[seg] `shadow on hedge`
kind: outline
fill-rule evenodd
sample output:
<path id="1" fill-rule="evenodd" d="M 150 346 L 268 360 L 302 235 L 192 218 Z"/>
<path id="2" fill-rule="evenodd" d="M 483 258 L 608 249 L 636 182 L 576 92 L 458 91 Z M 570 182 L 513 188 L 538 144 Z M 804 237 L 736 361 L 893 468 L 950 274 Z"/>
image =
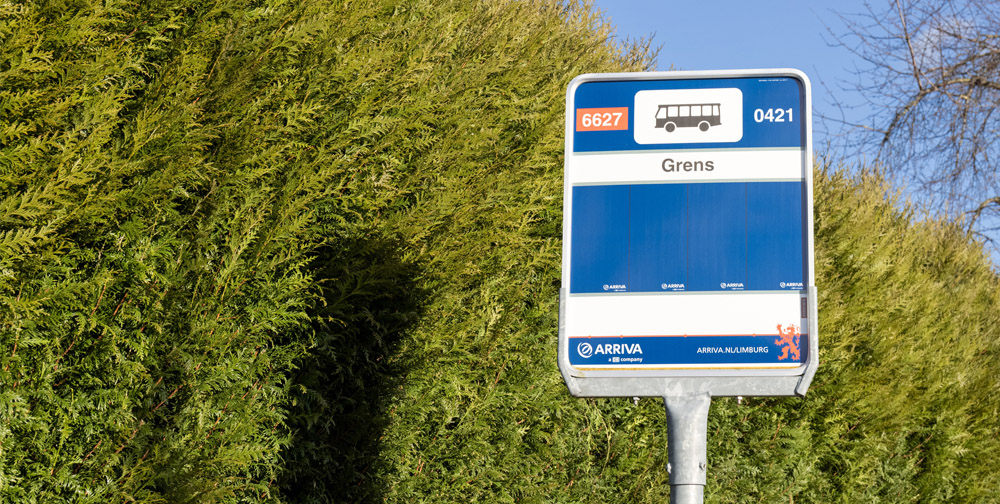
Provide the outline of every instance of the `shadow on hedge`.
<path id="1" fill-rule="evenodd" d="M 294 377 L 292 396 L 298 398 L 290 413 L 289 424 L 294 436 L 292 443 L 283 453 L 285 470 L 280 485 L 282 497 L 289 503 L 348 502 L 354 503 L 383 502 L 377 478 L 380 438 L 388 422 L 387 403 L 405 372 L 394 357 L 403 334 L 416 319 L 425 296 L 416 285 L 417 265 L 402 259 L 402 243 L 392 238 L 366 236 L 342 239 L 319 250 L 312 263 L 314 276 L 320 284 L 323 294 L 312 310 L 315 333 L 315 346 Z"/>

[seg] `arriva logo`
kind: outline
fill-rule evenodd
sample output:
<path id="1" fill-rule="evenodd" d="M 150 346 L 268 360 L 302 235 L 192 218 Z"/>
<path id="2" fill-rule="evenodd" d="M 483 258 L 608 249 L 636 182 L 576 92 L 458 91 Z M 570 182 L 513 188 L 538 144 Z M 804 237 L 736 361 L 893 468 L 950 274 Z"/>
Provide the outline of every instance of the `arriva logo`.
<path id="1" fill-rule="evenodd" d="M 734 282 L 728 283 L 724 282 L 720 284 L 720 288 L 726 290 L 724 289 L 737 290 L 744 290 L 744 284 L 740 282 Z"/>
<path id="2" fill-rule="evenodd" d="M 629 355 L 644 354 L 639 343 L 632 344 L 614 344 L 608 343 L 606 344 L 598 344 L 593 350 L 593 354 L 622 354 Z"/>
<path id="3" fill-rule="evenodd" d="M 603 284 L 603 290 L 607 291 L 611 291 L 620 292 L 624 291 L 628 288 L 623 284 Z"/>
<path id="4" fill-rule="evenodd" d="M 579 355 L 584 358 L 588 358 L 592 356 L 594 351 L 593 346 L 589 343 L 583 342 L 578 345 L 577 350 Z"/>
<path id="5" fill-rule="evenodd" d="M 661 283 L 661 289 L 666 290 L 682 291 L 685 290 L 685 283 Z"/>

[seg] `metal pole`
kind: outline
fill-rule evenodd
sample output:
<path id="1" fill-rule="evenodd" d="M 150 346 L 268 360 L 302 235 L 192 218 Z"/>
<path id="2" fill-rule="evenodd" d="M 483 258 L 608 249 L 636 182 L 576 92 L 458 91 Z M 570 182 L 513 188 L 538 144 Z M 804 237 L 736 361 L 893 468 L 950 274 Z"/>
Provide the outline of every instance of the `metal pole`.
<path id="1" fill-rule="evenodd" d="M 668 424 L 668 469 L 670 488 L 670 504 L 703 504 L 707 470 L 707 420 L 711 397 L 708 393 L 694 395 L 664 396 L 664 400 Z"/>

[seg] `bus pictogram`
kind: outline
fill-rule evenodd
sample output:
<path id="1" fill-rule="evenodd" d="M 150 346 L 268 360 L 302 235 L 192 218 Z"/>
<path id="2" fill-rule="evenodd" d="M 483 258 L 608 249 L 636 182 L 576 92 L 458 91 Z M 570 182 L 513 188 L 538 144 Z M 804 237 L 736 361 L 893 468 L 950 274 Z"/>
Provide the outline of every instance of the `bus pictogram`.
<path id="1" fill-rule="evenodd" d="M 707 104 L 671 104 L 659 105 L 656 115 L 656 128 L 663 128 L 668 132 L 672 132 L 679 127 L 697 127 L 702 131 L 708 131 L 711 126 L 717 126 L 721 124 L 720 103 L 709 103 Z"/>

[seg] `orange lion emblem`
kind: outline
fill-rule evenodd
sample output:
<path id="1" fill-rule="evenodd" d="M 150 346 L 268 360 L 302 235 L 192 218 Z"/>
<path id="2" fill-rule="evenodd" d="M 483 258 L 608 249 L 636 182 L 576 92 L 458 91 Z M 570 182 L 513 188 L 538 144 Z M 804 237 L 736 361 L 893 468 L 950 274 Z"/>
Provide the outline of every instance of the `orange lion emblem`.
<path id="1" fill-rule="evenodd" d="M 782 348 L 782 353 L 777 360 L 787 360 L 790 356 L 792 360 L 800 360 L 800 351 L 799 347 L 800 341 L 800 336 L 799 326 L 792 324 L 784 328 L 781 324 L 777 324 L 777 329 L 779 338 L 775 340 L 775 344 Z"/>

